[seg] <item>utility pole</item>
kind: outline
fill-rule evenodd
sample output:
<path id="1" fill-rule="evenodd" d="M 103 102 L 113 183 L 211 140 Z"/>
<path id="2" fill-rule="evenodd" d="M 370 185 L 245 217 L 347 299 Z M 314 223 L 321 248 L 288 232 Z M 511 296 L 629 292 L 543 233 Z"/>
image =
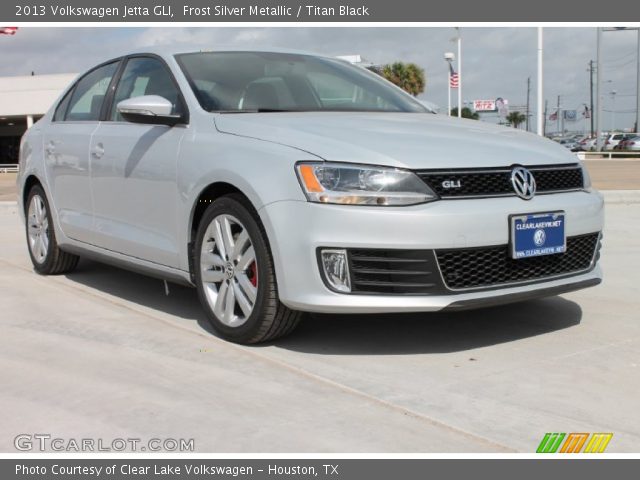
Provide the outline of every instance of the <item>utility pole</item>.
<path id="1" fill-rule="evenodd" d="M 529 125 L 530 105 L 530 77 L 528 77 L 527 82 L 527 94 L 526 115 L 526 131 L 529 132 Z"/>
<path id="2" fill-rule="evenodd" d="M 635 125 L 634 132 L 638 132 L 640 129 L 640 27 L 637 30 L 637 65 L 637 75 L 636 80 L 637 84 L 636 87 L 637 91 L 636 96 L 636 110 Z"/>
<path id="3" fill-rule="evenodd" d="M 601 151 L 602 146 L 601 129 L 602 105 L 601 91 L 602 79 L 601 50 L 601 44 L 602 30 L 599 26 L 597 29 L 597 47 L 596 70 L 596 103 L 597 107 L 596 118 L 596 151 Z"/>
<path id="4" fill-rule="evenodd" d="M 561 95 L 558 95 L 557 97 L 557 101 L 556 120 L 557 126 L 556 126 L 558 134 L 559 133 L 561 133 L 560 126 L 560 120 L 561 116 L 560 107 L 560 103 Z"/>
<path id="5" fill-rule="evenodd" d="M 593 84 L 594 60 L 590 60 L 589 64 L 590 84 L 590 135 L 593 139 L 594 133 L 594 107 Z"/>

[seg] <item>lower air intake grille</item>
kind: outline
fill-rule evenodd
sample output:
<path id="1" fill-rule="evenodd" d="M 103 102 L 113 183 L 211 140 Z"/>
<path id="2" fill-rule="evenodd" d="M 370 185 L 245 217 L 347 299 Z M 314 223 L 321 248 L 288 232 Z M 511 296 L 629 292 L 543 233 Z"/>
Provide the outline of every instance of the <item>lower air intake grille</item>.
<path id="1" fill-rule="evenodd" d="M 481 248 L 448 250 L 440 250 L 436 251 L 437 260 L 446 286 L 451 289 L 465 289 L 498 286 L 499 285 L 544 279 L 548 277 L 582 272 L 590 268 L 599 251 L 599 233 L 568 237 L 566 252 L 561 254 L 543 256 L 514 260 L 509 255 L 508 246 L 501 246 Z"/>
<path id="2" fill-rule="evenodd" d="M 436 266 L 433 250 L 390 250 L 368 249 L 350 249 L 349 254 L 349 266 L 353 293 L 384 294 L 429 294 L 442 293 L 442 282 Z"/>

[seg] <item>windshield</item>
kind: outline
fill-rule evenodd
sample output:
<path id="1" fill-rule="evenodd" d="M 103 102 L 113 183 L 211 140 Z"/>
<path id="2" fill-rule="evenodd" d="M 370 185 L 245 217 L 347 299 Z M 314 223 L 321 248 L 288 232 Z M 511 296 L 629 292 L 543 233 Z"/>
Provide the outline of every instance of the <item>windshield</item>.
<path id="1" fill-rule="evenodd" d="M 296 54 L 265 52 L 202 52 L 177 55 L 177 60 L 181 67 L 202 107 L 209 112 L 264 112 L 287 111 L 349 111 L 410 112 L 425 113 L 430 111 L 417 101 L 374 73 L 335 59 Z"/>

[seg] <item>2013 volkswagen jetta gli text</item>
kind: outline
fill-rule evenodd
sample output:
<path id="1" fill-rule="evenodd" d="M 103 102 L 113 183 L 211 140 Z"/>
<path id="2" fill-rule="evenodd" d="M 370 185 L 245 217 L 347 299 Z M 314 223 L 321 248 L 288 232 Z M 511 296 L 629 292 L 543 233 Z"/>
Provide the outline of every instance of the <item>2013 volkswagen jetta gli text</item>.
<path id="1" fill-rule="evenodd" d="M 104 62 L 78 78 L 49 111 L 22 139 L 18 183 L 24 210 L 28 248 L 36 272 L 56 275 L 72 271 L 83 255 L 176 282 L 194 285 L 213 328 L 226 339 L 251 344 L 279 337 L 293 330 L 302 312 L 355 313 L 433 311 L 479 307 L 551 295 L 596 285 L 601 279 L 598 257 L 603 219 L 603 198 L 592 190 L 587 172 L 571 153 L 554 142 L 509 128 L 433 114 L 414 98 L 373 73 L 334 58 L 277 50 L 180 51 L 161 47 Z"/>

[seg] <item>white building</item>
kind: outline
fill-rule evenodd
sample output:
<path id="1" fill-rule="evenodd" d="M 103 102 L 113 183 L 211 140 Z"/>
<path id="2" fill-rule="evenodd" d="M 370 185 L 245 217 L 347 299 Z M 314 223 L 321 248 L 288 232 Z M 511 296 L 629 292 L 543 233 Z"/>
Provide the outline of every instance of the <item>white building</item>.
<path id="1" fill-rule="evenodd" d="M 50 75 L 41 75 L 6 77 L 0 77 L 0 164 L 17 163 L 17 154 L 20 138 L 27 129 L 47 111 L 62 92 L 75 78 L 77 74 L 54 74 Z"/>

